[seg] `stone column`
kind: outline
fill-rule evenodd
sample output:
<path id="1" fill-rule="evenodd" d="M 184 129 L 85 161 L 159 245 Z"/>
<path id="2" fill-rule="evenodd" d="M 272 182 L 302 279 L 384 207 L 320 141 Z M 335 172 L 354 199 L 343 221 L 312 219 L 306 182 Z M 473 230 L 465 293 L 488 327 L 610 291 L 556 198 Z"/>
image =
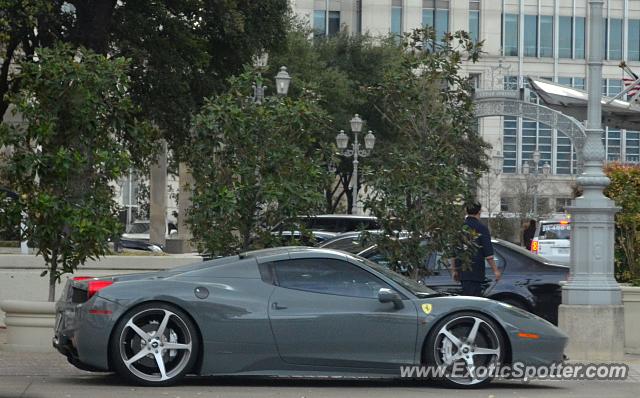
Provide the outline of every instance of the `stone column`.
<path id="1" fill-rule="evenodd" d="M 179 165 L 179 185 L 178 210 L 178 238 L 180 241 L 180 252 L 184 253 L 193 251 L 193 247 L 191 243 L 192 237 L 189 225 L 186 221 L 190 209 L 192 205 L 191 198 L 191 192 L 194 180 L 192 175 L 186 163 L 182 162 Z"/>
<path id="2" fill-rule="evenodd" d="M 567 354 L 571 359 L 584 360 L 614 360 L 622 358 L 624 351 L 624 319 L 620 288 L 614 277 L 614 217 L 619 208 L 602 193 L 610 181 L 603 171 L 605 152 L 602 142 L 601 109 L 602 89 L 601 91 L 604 30 L 603 11 L 603 0 L 589 0 L 589 7 L 588 112 L 587 135 L 583 150 L 584 171 L 576 180 L 584 192 L 568 210 L 571 214 L 571 275 L 562 292 L 562 304 L 559 309 L 559 325 L 570 337 Z"/>
<path id="3" fill-rule="evenodd" d="M 150 174 L 150 243 L 164 246 L 166 242 L 167 214 L 167 141 L 161 140 L 161 149 L 158 155 L 156 163 L 151 167 Z"/>

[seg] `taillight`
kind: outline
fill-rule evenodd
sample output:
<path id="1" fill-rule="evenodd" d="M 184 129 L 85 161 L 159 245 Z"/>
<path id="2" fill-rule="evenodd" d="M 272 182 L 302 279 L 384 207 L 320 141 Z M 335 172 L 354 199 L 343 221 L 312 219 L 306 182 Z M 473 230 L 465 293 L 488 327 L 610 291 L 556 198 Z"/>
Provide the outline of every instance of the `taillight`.
<path id="1" fill-rule="evenodd" d="M 82 281 L 90 279 L 94 279 L 94 277 L 88 276 L 78 276 L 71 279 L 74 281 Z"/>
<path id="2" fill-rule="evenodd" d="M 536 255 L 539 249 L 539 242 L 537 240 L 533 240 L 531 244 L 531 252 L 536 253 Z"/>
<path id="3" fill-rule="evenodd" d="M 87 299 L 89 299 L 94 295 L 100 290 L 109 286 L 113 284 L 113 281 L 100 280 L 97 280 L 88 282 Z"/>

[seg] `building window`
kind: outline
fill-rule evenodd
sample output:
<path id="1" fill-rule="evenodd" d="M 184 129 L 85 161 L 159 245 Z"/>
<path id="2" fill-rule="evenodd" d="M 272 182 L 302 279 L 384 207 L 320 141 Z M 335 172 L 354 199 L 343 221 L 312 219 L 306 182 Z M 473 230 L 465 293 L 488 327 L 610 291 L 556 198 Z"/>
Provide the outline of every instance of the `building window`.
<path id="1" fill-rule="evenodd" d="M 480 0 L 469 0 L 469 31 L 471 38 L 473 42 L 479 42 L 480 24 Z"/>
<path id="2" fill-rule="evenodd" d="M 469 79 L 471 83 L 474 90 L 477 90 L 481 88 L 480 86 L 481 80 L 481 74 L 479 73 L 469 73 Z"/>
<path id="3" fill-rule="evenodd" d="M 504 90 L 517 90 L 519 89 L 518 80 L 518 76 L 505 76 L 503 82 L 504 80 Z"/>
<path id="4" fill-rule="evenodd" d="M 540 16 L 540 42 L 539 57 L 553 57 L 553 16 Z"/>
<path id="5" fill-rule="evenodd" d="M 505 116 L 503 120 L 503 173 L 517 173 L 517 140 L 518 122 L 517 117 Z"/>
<path id="6" fill-rule="evenodd" d="M 636 131 L 626 131 L 625 136 L 625 161 L 629 163 L 640 163 L 640 133 Z"/>
<path id="7" fill-rule="evenodd" d="M 585 59 L 585 17 L 575 17 L 575 52 L 574 57 L 577 59 Z"/>
<path id="8" fill-rule="evenodd" d="M 449 0 L 423 0 L 422 15 L 422 25 L 431 27 L 434 29 L 437 41 L 441 41 L 443 37 L 449 30 Z"/>
<path id="9" fill-rule="evenodd" d="M 575 88 L 584 90 L 584 78 L 574 77 L 558 77 L 557 79 L 557 83 Z"/>
<path id="10" fill-rule="evenodd" d="M 503 212 L 509 212 L 510 210 L 510 202 L 511 202 L 510 198 L 501 197 L 500 200 L 500 211 Z"/>
<path id="11" fill-rule="evenodd" d="M 612 129 L 606 128 L 605 132 L 606 136 L 606 144 L 607 161 L 621 161 L 621 131 L 618 129 Z"/>
<path id="12" fill-rule="evenodd" d="M 623 81 L 618 79 L 602 79 L 602 95 L 607 96 L 613 97 L 618 94 L 623 90 Z"/>
<path id="13" fill-rule="evenodd" d="M 556 198 L 555 201 L 555 212 L 559 213 L 563 213 L 565 212 L 567 207 L 571 206 L 572 199 L 570 198 Z"/>
<path id="14" fill-rule="evenodd" d="M 401 35 L 403 31 L 402 21 L 403 13 L 403 7 L 402 0 L 392 0 L 391 17 L 391 33 L 397 35 Z"/>
<path id="15" fill-rule="evenodd" d="M 572 58 L 573 36 L 573 19 L 568 16 L 559 16 L 559 43 L 558 54 L 559 58 Z"/>
<path id="16" fill-rule="evenodd" d="M 525 15 L 524 20 L 524 56 L 531 57 L 537 57 L 537 31 L 538 27 L 537 22 L 538 18 L 534 15 Z"/>
<path id="17" fill-rule="evenodd" d="M 640 20 L 629 20 L 628 25 L 628 60 L 633 61 L 640 61 Z"/>
<path id="18" fill-rule="evenodd" d="M 324 37 L 326 32 L 326 10 L 314 10 L 314 37 Z M 329 25 L 328 23 L 329 36 L 334 35 L 339 32 L 340 28 L 340 11 L 329 11 Z"/>
<path id="19" fill-rule="evenodd" d="M 606 42 L 608 47 L 607 48 L 607 59 L 612 60 L 617 60 L 622 59 L 622 19 L 617 19 L 612 18 L 608 19 L 607 28 L 608 26 L 607 33 L 608 33 Z"/>
<path id="20" fill-rule="evenodd" d="M 503 50 L 503 55 L 508 56 L 518 56 L 519 30 L 519 22 L 517 14 L 503 14 L 503 32 L 502 36 Z"/>

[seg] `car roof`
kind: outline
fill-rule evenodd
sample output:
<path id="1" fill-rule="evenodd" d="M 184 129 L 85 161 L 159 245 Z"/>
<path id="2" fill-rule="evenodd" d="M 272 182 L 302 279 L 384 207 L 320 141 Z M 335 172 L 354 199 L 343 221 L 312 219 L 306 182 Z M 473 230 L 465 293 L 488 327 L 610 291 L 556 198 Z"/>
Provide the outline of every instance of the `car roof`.
<path id="1" fill-rule="evenodd" d="M 244 252 L 239 255 L 240 259 L 247 258 L 255 258 L 259 261 L 264 258 L 282 255 L 286 255 L 290 258 L 295 258 L 306 257 L 310 255 L 317 255 L 319 256 L 324 255 L 329 257 L 344 258 L 346 254 L 338 250 L 318 248 L 306 246 L 284 246 L 282 247 L 278 247 L 262 249 Z"/>

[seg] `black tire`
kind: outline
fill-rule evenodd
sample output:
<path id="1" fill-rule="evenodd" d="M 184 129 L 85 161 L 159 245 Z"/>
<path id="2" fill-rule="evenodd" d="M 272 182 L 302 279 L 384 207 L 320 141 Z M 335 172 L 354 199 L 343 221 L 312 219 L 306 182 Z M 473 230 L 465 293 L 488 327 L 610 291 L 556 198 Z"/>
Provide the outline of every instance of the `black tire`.
<path id="1" fill-rule="evenodd" d="M 114 370 L 119 374 L 135 384 L 147 386 L 168 386 L 179 382 L 186 374 L 192 370 L 200 352 L 200 345 L 199 336 L 196 328 L 189 316 L 180 309 L 167 303 L 148 303 L 132 308 L 118 322 L 114 330 L 109 346 L 109 353 Z M 165 324 L 160 338 L 158 332 Z"/>
<path id="2" fill-rule="evenodd" d="M 487 377 L 479 377 L 482 370 L 503 363 L 507 352 L 507 344 L 500 328 L 494 320 L 483 314 L 475 312 L 462 312 L 448 315 L 435 325 L 429 335 L 424 346 L 423 356 L 426 366 L 445 367 L 447 371 L 446 375 L 435 379 L 448 387 L 463 388 L 478 388 L 491 382 L 492 378 L 490 374 L 481 374 Z M 467 373 L 465 377 L 460 377 L 460 372 L 456 373 L 452 372 L 456 366 L 465 368 Z M 469 365 L 478 370 L 477 373 L 471 373 Z M 477 323 L 475 337 L 470 335 Z"/>

